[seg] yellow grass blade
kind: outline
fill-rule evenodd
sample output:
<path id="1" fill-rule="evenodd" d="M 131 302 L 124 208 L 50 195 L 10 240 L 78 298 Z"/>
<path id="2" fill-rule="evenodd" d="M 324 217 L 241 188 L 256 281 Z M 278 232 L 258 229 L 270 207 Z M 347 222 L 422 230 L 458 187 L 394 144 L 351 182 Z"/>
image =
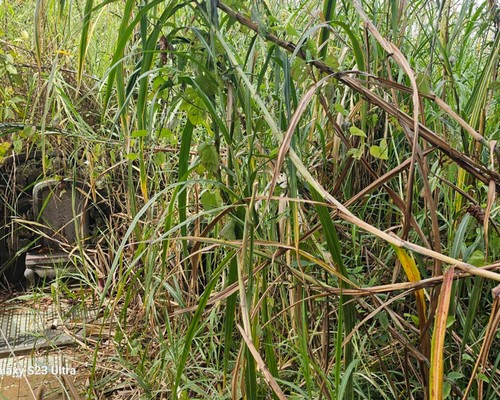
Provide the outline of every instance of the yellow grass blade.
<path id="1" fill-rule="evenodd" d="M 421 276 L 419 271 L 414 260 L 404 249 L 393 246 L 394 249 L 409 281 L 414 283 L 421 281 Z M 426 317 L 426 310 L 425 297 L 423 289 L 419 289 L 415 293 L 417 300 L 417 308 L 419 315 L 420 326 L 425 325 Z"/>

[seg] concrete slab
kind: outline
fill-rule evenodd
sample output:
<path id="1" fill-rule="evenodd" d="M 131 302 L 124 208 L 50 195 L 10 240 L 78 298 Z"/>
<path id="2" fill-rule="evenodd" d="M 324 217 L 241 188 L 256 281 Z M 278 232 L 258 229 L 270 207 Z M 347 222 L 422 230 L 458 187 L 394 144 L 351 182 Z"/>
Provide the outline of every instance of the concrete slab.
<path id="1" fill-rule="evenodd" d="M 73 343 L 73 339 L 62 330 L 61 318 L 55 306 L 52 304 L 44 309 L 36 309 L 27 307 L 13 306 L 8 306 L 0 312 L 0 358 L 23 354 L 38 349 L 56 347 Z"/>
<path id="2" fill-rule="evenodd" d="M 76 396 L 68 394 L 67 385 L 68 380 L 74 381 L 76 377 L 76 366 L 72 364 L 72 358 L 64 356 L 70 350 L 67 346 L 74 344 L 75 340 L 73 336 L 69 334 L 65 327 L 78 326 L 81 332 L 86 321 L 93 320 L 98 313 L 94 310 L 90 310 L 80 307 L 72 307 L 65 305 L 58 307 L 52 303 L 46 303 L 50 298 L 39 298 L 35 308 L 19 304 L 4 304 L 0 309 L 0 400 L 7 399 L 72 399 Z M 82 335 L 76 331 L 75 336 L 83 340 Z"/>

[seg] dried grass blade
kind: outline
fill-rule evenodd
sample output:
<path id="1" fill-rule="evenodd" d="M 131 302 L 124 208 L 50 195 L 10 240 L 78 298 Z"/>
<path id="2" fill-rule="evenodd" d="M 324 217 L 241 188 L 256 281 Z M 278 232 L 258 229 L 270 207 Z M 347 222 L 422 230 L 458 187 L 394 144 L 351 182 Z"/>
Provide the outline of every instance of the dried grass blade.
<path id="1" fill-rule="evenodd" d="M 497 330 L 500 324 L 500 285 L 491 290 L 494 298 L 490 318 L 487 328 L 482 346 L 468 385 L 463 397 L 462 400 L 466 400 L 472 387 L 473 381 L 477 378 L 476 374 L 479 367 L 483 370 L 485 370 L 488 359 L 488 354 L 496 335 Z M 482 387 L 483 381 L 478 378 L 478 398 L 482 399 Z"/>
<path id="2" fill-rule="evenodd" d="M 364 22 L 365 25 L 372 34 L 381 45 L 394 59 L 407 75 L 410 80 L 412 88 L 413 118 L 413 137 L 411 161 L 408 174 L 407 199 L 404 222 L 403 234 L 403 238 L 406 238 L 409 231 L 411 215 L 413 194 L 415 164 L 417 160 L 418 151 L 419 127 L 420 102 L 418 88 L 415 75 L 410 65 L 398 47 L 388 40 L 383 37 L 376 27 L 368 17 L 364 11 L 360 1 L 356 0 L 353 3 L 356 10 Z"/>
<path id="3" fill-rule="evenodd" d="M 304 165 L 298 155 L 290 148 L 289 156 L 306 182 L 313 188 L 320 193 L 323 198 L 335 206 L 336 206 L 339 217 L 369 232 L 387 242 L 399 248 L 404 248 L 408 250 L 414 251 L 451 265 L 454 265 L 464 271 L 476 276 L 480 276 L 500 282 L 500 274 L 474 266 L 441 253 L 428 249 L 385 232 L 362 220 L 354 215 L 343 205 L 319 184 Z"/>
<path id="4" fill-rule="evenodd" d="M 487 168 L 483 165 L 474 161 L 469 157 L 451 147 L 446 141 L 424 126 L 419 124 L 420 134 L 427 142 L 439 148 L 442 153 L 448 156 L 462 168 L 484 183 L 489 183 L 490 179 L 495 179 L 497 191 L 500 191 L 500 174 Z M 319 70 L 327 74 L 335 73 L 335 78 L 340 82 L 362 95 L 367 99 L 394 117 L 402 124 L 411 126 L 414 121 L 412 118 L 358 82 L 344 73 L 337 73 L 329 66 L 322 61 L 315 60 L 307 62 Z M 257 24 L 242 14 L 235 11 L 223 3 L 218 1 L 217 7 L 225 13 L 256 33 L 260 32 Z M 296 51 L 296 45 L 290 42 L 281 39 L 271 33 L 267 32 L 264 35 L 265 39 L 274 43 L 290 52 L 295 52 L 301 59 L 308 60 L 305 52 L 301 50 Z M 272 118 L 269 121 L 269 115 L 267 111 L 263 110 L 264 118 L 269 122 L 271 129 L 279 135 L 280 132 Z M 241 75 L 242 79 L 247 85 L 251 85 L 245 75 Z M 261 101 L 255 92 L 257 104 L 261 107 Z M 225 44 L 223 38 L 219 36 L 219 39 Z M 238 70 L 238 65 L 235 69 L 242 74 L 242 71 Z M 254 92 L 253 87 L 249 89 Z M 230 53 L 231 58 L 235 59 Z"/>
<path id="5" fill-rule="evenodd" d="M 487 259 L 489 251 L 489 236 L 488 234 L 489 222 L 492 208 L 496 198 L 495 182 L 492 179 L 489 183 L 487 198 L 487 205 L 485 210 L 484 223 L 485 252 L 485 259 Z M 496 141 L 490 141 L 490 153 L 491 167 L 494 171 L 494 151 L 496 147 Z"/>
<path id="6" fill-rule="evenodd" d="M 443 356 L 444 350 L 446 327 L 454 275 L 454 268 L 453 266 L 445 273 L 443 283 L 439 297 L 431 346 L 431 356 L 429 390 L 430 400 L 441 400 L 443 397 L 443 380 L 444 360 Z"/>

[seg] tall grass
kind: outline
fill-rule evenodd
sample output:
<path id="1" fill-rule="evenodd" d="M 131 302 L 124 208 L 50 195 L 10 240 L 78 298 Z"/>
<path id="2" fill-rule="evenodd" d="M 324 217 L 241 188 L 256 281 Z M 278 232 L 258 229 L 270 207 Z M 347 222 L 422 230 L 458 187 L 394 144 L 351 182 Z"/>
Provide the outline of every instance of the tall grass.
<path id="1" fill-rule="evenodd" d="M 89 339 L 87 353 L 92 350 L 89 386 L 81 389 L 88 398 L 270 398 L 383 399 L 499 398 L 498 292 L 500 247 L 497 193 L 500 189 L 498 133 L 498 54 L 500 46 L 498 7 L 492 2 L 345 2 L 327 1 L 243 2 L 111 1 L 39 1 L 32 5 L 6 0 L 0 5 L 1 35 L 0 78 L 4 84 L 2 139 L 20 151 L 33 146 L 48 152 L 57 146 L 74 155 L 76 167 L 109 204 L 108 221 L 95 249 L 100 259 L 87 262 L 91 273 L 78 275 L 102 311 L 99 330 Z M 14 16 L 29 18 L 28 41 L 19 42 L 23 29 Z M 13 96 L 22 96 L 21 106 L 12 107 Z"/>

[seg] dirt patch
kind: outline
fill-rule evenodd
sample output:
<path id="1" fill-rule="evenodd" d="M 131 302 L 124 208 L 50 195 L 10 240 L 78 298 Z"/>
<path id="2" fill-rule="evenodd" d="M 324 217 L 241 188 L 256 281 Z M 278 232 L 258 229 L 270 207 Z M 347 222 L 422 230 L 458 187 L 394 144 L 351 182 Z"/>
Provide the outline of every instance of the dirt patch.
<path id="1" fill-rule="evenodd" d="M 45 375 L 36 375 L 19 377 L 7 376 L 0 376 L 0 400 L 9 400 L 16 399 L 23 400 L 27 399 L 32 400 L 34 399 L 38 400 L 43 398 L 43 400 L 59 400 L 68 398 L 65 394 L 66 390 L 63 385 L 62 379 L 56 375 L 49 374 Z"/>

